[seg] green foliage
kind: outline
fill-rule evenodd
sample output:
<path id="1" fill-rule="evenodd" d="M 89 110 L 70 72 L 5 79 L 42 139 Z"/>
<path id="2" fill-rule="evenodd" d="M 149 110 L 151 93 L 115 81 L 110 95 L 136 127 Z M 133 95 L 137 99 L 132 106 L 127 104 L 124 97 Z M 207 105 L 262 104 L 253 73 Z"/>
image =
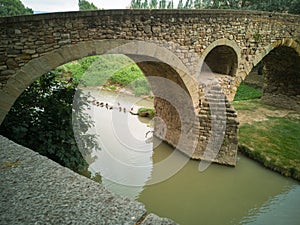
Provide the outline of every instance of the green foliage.
<path id="1" fill-rule="evenodd" d="M 129 65 L 120 70 L 119 70 L 113 74 L 114 75 L 110 77 L 110 82 L 114 84 L 120 84 L 124 86 L 128 85 L 132 82 L 139 78 L 143 77 L 143 74 L 139 68 L 135 65 Z"/>
<path id="2" fill-rule="evenodd" d="M 76 80 L 80 80 L 84 74 L 88 69 L 99 57 L 97 56 L 93 56 L 89 57 L 86 57 L 76 61 L 68 63 L 58 68 L 64 69 L 62 70 L 69 71 L 72 75 L 72 77 L 78 79 Z"/>
<path id="3" fill-rule="evenodd" d="M 169 1 L 169 2 L 167 6 L 167 9 L 173 9 L 174 7 L 174 5 L 173 0 Z"/>
<path id="4" fill-rule="evenodd" d="M 92 3 L 87 2 L 89 1 L 83 0 L 79 0 L 78 4 L 80 12 L 81 11 L 94 10 L 98 10 L 98 8 Z"/>
<path id="5" fill-rule="evenodd" d="M 202 8 L 211 9 L 232 9 L 251 10 L 255 10 L 275 12 L 287 12 L 299 14 L 300 12 L 300 0 L 240 0 L 188 0 L 182 1 L 184 0 L 179 0 L 177 8 L 180 9 L 198 9 Z M 135 9 L 142 8 L 146 9 L 149 8 L 153 9 L 157 8 L 164 9 L 166 8 L 171 9 L 173 8 L 173 0 L 168 2 L 165 0 L 151 0 L 149 5 L 147 0 L 131 0 L 131 8 Z"/>
<path id="6" fill-rule="evenodd" d="M 72 77 L 78 80 L 82 79 L 81 78 L 87 70 L 99 57 L 100 56 L 92 56 L 90 57 L 86 57 L 73 62 L 68 63 L 60 67 L 58 67 L 62 70 L 68 71 Z"/>
<path id="7" fill-rule="evenodd" d="M 159 8 L 161 9 L 165 9 L 167 5 L 166 4 L 166 0 L 161 0 L 159 3 Z"/>
<path id="8" fill-rule="evenodd" d="M 261 39 L 261 34 L 257 32 L 258 33 L 253 34 L 253 39 L 254 37 L 255 42 L 259 42 Z"/>
<path id="9" fill-rule="evenodd" d="M 150 5 L 151 10 L 152 9 L 156 9 L 158 5 L 158 0 L 151 0 Z"/>
<path id="10" fill-rule="evenodd" d="M 85 165 L 85 161 L 79 150 L 78 146 L 85 148 L 88 152 L 97 146 L 93 136 L 86 133 L 88 129 L 93 125 L 88 114 L 82 112 L 86 106 L 86 101 L 73 101 L 78 83 L 75 79 L 66 77 L 64 71 L 57 70 L 44 75 L 25 90 L 15 103 L 6 117 L 0 128 L 0 133 L 12 140 L 22 145 L 30 148 L 50 158 L 59 163 L 76 171 L 81 170 Z M 73 130 L 72 115 L 74 109 L 78 109 L 78 121 L 73 125 L 77 127 L 76 131 L 82 138 L 79 143 L 76 143 Z M 87 98 L 87 96 L 83 96 L 83 100 Z"/>
<path id="11" fill-rule="evenodd" d="M 135 9 L 142 8 L 143 4 L 142 4 L 141 0 L 132 0 L 131 3 L 131 4 L 130 8 Z"/>
<path id="12" fill-rule="evenodd" d="M 142 117 L 147 117 L 151 119 L 152 118 L 155 116 L 155 112 L 154 109 L 150 108 L 139 108 L 138 111 L 138 115 Z"/>
<path id="13" fill-rule="evenodd" d="M 241 83 L 237 90 L 234 100 L 235 101 L 246 100 L 250 99 L 261 98 L 262 94 L 262 91 L 258 89 L 254 88 L 243 83 Z"/>
<path id="14" fill-rule="evenodd" d="M 14 16 L 28 14 L 33 14 L 33 10 L 24 6 L 23 3 L 19 0 L 0 0 L 0 16 Z"/>
<path id="15" fill-rule="evenodd" d="M 300 14 L 300 0 L 294 0 L 293 2 L 292 0 L 291 7 L 289 8 L 289 12 L 295 14 Z"/>
<path id="16" fill-rule="evenodd" d="M 165 8 L 172 9 L 173 7 L 173 0 L 167 2 L 166 0 L 159 0 L 161 1 L 155 0 L 151 0 L 149 4 L 148 1 L 149 0 L 132 0 L 131 3 L 130 8 L 135 9 L 149 9 L 147 8 L 154 9 L 158 8 L 161 9 L 167 9 Z"/>
<path id="17" fill-rule="evenodd" d="M 195 0 L 194 3 L 194 8 L 196 9 L 200 9 L 202 7 L 201 0 Z"/>
<path id="18" fill-rule="evenodd" d="M 131 82 L 130 84 L 133 90 L 135 95 L 138 96 L 145 95 L 149 95 L 151 91 L 151 88 L 147 80 L 143 75 L 142 77 L 140 77 Z"/>
<path id="19" fill-rule="evenodd" d="M 180 9 L 183 9 L 184 8 L 183 5 L 183 1 L 181 0 L 179 0 L 178 7 L 176 8 Z"/>
<path id="20" fill-rule="evenodd" d="M 193 7 L 193 0 L 186 0 L 186 2 L 184 6 L 184 9 L 192 9 Z"/>
<path id="21" fill-rule="evenodd" d="M 99 56 L 87 57 L 82 59 L 75 62 L 68 63 L 61 67 L 69 72 L 75 78 L 82 81 L 85 85 L 94 87 L 99 86 L 105 85 L 113 88 L 110 88 L 111 90 L 116 89 L 115 85 L 122 86 L 122 87 L 129 86 L 137 96 L 149 94 L 151 89 L 146 78 L 144 76 L 142 72 L 139 68 L 131 59 L 126 56 L 122 55 L 103 55 Z"/>

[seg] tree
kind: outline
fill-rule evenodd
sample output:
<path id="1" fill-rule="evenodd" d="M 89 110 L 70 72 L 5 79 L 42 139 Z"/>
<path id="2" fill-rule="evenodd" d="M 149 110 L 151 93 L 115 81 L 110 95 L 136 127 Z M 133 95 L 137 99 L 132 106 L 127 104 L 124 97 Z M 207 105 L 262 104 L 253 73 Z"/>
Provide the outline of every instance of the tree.
<path id="1" fill-rule="evenodd" d="M 142 8 L 141 0 L 132 0 L 131 3 L 131 8 L 133 9 L 137 9 Z"/>
<path id="2" fill-rule="evenodd" d="M 201 0 L 195 0 L 194 3 L 194 8 L 196 9 L 200 9 L 202 7 L 201 2 Z"/>
<path id="3" fill-rule="evenodd" d="M 148 2 L 149 1 L 145 0 L 144 1 L 142 4 L 142 8 L 144 9 L 148 9 L 149 7 Z"/>
<path id="4" fill-rule="evenodd" d="M 183 9 L 183 4 L 182 0 L 179 0 L 178 7 L 177 8 L 179 9 Z"/>
<path id="5" fill-rule="evenodd" d="M 82 101 L 78 98 L 74 98 L 75 93 L 81 93 L 77 89 L 78 82 L 72 78 L 65 79 L 60 77 L 60 74 L 64 74 L 64 71 L 55 70 L 44 75 L 25 90 L 17 100 L 1 125 L 0 130 L 1 134 L 22 145 L 38 152 L 61 164 L 77 172 L 83 169 L 87 165 L 78 146 L 89 154 L 92 149 L 99 147 L 93 135 L 87 134 L 88 129 L 93 125 L 88 114 L 83 111 L 87 105 L 87 101 Z M 82 138 L 77 143 L 74 134 L 75 130 Z M 75 123 L 72 119 L 72 114 L 76 110 L 77 115 Z M 73 130 L 73 124 L 77 129 Z M 83 95 L 83 100 L 87 97 Z"/>
<path id="6" fill-rule="evenodd" d="M 300 0 L 294 0 L 293 2 L 292 0 L 291 6 L 289 10 L 290 13 L 299 14 L 300 14 Z"/>
<path id="7" fill-rule="evenodd" d="M 33 14 L 33 10 L 24 6 L 20 0 L 0 0 L 0 16 L 12 16 L 28 14 Z"/>
<path id="8" fill-rule="evenodd" d="M 184 9 L 192 9 L 193 7 L 193 0 L 186 0 L 186 2 L 184 6 Z"/>
<path id="9" fill-rule="evenodd" d="M 98 10 L 98 8 L 92 3 L 87 2 L 89 1 L 83 0 L 79 0 L 78 4 L 80 12 L 81 11 L 94 10 Z"/>
<path id="10" fill-rule="evenodd" d="M 158 1 L 156 0 L 151 0 L 150 5 L 151 10 L 152 9 L 156 9 L 158 4 Z"/>
<path id="11" fill-rule="evenodd" d="M 161 0 L 159 3 L 159 8 L 161 9 L 165 9 L 167 5 L 166 4 L 166 0 Z"/>
<path id="12" fill-rule="evenodd" d="M 169 1 L 167 8 L 169 9 L 173 9 L 174 7 L 174 5 L 173 0 Z"/>

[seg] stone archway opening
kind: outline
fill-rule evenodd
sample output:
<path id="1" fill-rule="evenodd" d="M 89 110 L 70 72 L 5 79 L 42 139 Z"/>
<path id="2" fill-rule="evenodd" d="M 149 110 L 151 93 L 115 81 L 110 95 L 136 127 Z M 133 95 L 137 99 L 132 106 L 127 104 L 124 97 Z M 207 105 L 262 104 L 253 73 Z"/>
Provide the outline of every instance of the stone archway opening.
<path id="1" fill-rule="evenodd" d="M 211 72 L 219 74 L 226 75 L 235 76 L 237 70 L 238 64 L 238 57 L 235 52 L 233 48 L 230 47 L 225 45 L 221 45 L 214 48 L 210 51 L 204 60 L 204 63 L 202 67 L 201 72 Z"/>
<path id="2" fill-rule="evenodd" d="M 296 50 L 290 47 L 284 46 L 279 46 L 269 52 L 269 54 L 264 57 L 262 61 L 264 66 L 263 69 L 264 82 L 263 91 L 262 101 L 268 104 L 281 107 L 298 111 L 300 111 L 300 57 Z"/>
<path id="3" fill-rule="evenodd" d="M 236 90 L 236 84 L 235 77 L 237 72 L 239 59 L 239 52 L 233 43 L 229 43 L 232 45 L 226 45 L 227 41 L 221 40 L 210 46 L 206 49 L 205 58 L 203 58 L 203 62 L 201 68 L 201 76 L 204 80 L 209 81 L 213 81 L 216 85 L 220 86 L 223 92 L 230 101 L 232 101 L 234 97 Z"/>

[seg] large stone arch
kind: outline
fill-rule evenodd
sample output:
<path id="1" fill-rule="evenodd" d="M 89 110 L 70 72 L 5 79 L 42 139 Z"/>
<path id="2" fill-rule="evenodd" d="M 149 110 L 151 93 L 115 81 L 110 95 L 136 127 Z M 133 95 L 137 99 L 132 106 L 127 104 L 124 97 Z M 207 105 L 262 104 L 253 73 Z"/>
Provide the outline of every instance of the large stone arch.
<path id="1" fill-rule="evenodd" d="M 119 40 L 107 40 L 99 40 L 87 41 L 71 45 L 64 46 L 58 49 L 49 52 L 37 58 L 31 60 L 18 70 L 15 75 L 8 80 L 4 88 L 0 90 L 0 122 L 2 123 L 6 115 L 20 94 L 32 83 L 42 75 L 68 62 L 85 57 L 89 56 L 105 54 L 123 54 L 128 56 L 133 59 L 142 70 L 147 78 L 156 77 L 164 78 L 161 82 L 154 84 L 158 87 L 153 92 L 155 96 L 155 107 L 157 115 L 163 123 L 155 123 L 155 135 L 172 145 L 190 157 L 193 157 L 194 150 L 198 139 L 198 133 L 194 131 L 199 127 L 197 117 L 199 106 L 198 85 L 195 79 L 190 76 L 190 72 L 179 58 L 169 50 L 153 43 L 149 43 L 141 41 Z M 173 88 L 171 84 L 178 86 Z"/>
<path id="2" fill-rule="evenodd" d="M 17 98 L 27 87 L 42 75 L 68 62 L 85 57 L 89 56 L 105 54 L 113 54 L 115 53 L 128 55 L 130 57 L 139 64 L 149 61 L 162 65 L 166 68 L 173 68 L 174 76 L 177 76 L 177 80 L 179 80 L 192 99 L 193 104 L 196 109 L 199 101 L 198 94 L 198 86 L 196 81 L 189 75 L 189 71 L 181 61 L 170 51 L 155 44 L 140 41 L 118 40 L 97 40 L 93 41 L 88 41 L 62 47 L 53 51 L 47 53 L 37 58 L 31 60 L 15 73 L 16 74 L 8 80 L 4 88 L 0 90 L 0 122 L 2 122 Z"/>
<path id="3" fill-rule="evenodd" d="M 298 42 L 292 39 L 282 39 L 271 44 L 265 48 L 265 51 L 258 56 L 253 63 L 253 66 L 257 65 L 260 62 L 262 62 L 264 66 L 263 72 L 264 80 L 263 90 L 262 101 L 268 104 L 282 107 L 295 110 L 300 111 L 300 46 Z"/>

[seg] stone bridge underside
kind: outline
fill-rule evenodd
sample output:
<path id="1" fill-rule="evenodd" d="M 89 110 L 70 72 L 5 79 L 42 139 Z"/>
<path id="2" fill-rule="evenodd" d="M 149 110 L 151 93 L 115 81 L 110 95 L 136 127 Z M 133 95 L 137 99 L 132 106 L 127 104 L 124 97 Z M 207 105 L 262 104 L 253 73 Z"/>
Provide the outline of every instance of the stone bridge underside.
<path id="1" fill-rule="evenodd" d="M 268 103 L 300 110 L 300 62 L 299 29 L 300 17 L 294 15 L 244 11 L 196 10 L 102 10 L 98 11 L 59 13 L 0 18 L 0 122 L 2 122 L 17 98 L 31 83 L 45 73 L 65 63 L 88 56 L 106 54 L 125 54 L 134 60 L 148 78 L 155 96 L 155 107 L 158 119 L 155 129 L 155 134 L 191 157 L 235 166 L 237 147 L 237 133 L 238 125 L 236 112 L 230 105 L 238 87 L 254 66 L 262 61 L 264 65 L 265 84 L 263 91 L 263 100 Z"/>

